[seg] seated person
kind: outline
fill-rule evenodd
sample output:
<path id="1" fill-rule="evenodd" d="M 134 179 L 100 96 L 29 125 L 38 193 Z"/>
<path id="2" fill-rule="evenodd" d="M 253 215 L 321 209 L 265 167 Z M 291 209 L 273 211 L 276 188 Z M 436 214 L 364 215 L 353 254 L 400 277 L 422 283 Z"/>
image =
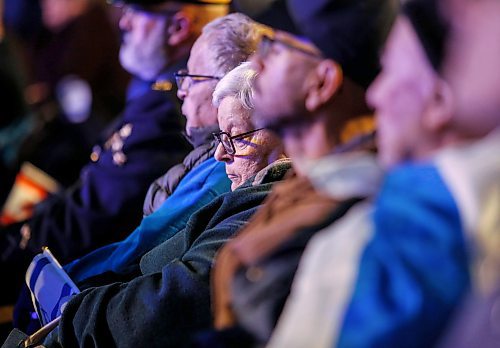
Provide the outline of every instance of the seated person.
<path id="1" fill-rule="evenodd" d="M 12 304 L 18 295 L 27 266 L 35 254 L 39 253 L 42 246 L 48 246 L 61 263 L 67 263 L 99 247 L 122 239 L 129 235 L 140 222 L 143 216 L 142 209 L 146 193 L 151 182 L 182 161 L 192 148 L 183 135 L 185 120 L 181 114 L 175 88 L 169 91 L 159 91 L 149 88 L 141 94 L 130 99 L 118 120 L 109 131 L 104 133 L 102 143 L 96 145 L 91 155 L 91 161 L 80 171 L 80 180 L 67 189 L 50 196 L 34 208 L 33 216 L 25 224 L 21 223 L 0 228 L 0 276 L 11 279 L 1 299 L 2 303 Z M 152 79 L 168 76 L 172 87 L 175 83 L 173 75 L 186 62 L 189 51 L 194 41 L 200 34 L 204 24 L 227 13 L 227 4 L 212 5 L 188 3 L 167 0 L 156 1 L 154 5 L 145 0 L 127 0 L 120 23 L 124 38 L 120 50 L 121 63 L 138 77 Z M 196 147 L 210 143 L 211 137 L 207 140 L 202 132 L 192 132 L 186 129 Z M 208 117 L 201 126 L 216 126 L 216 117 Z M 192 166 L 183 171 L 177 168 L 176 177 L 180 177 L 201 161 L 194 161 Z M 48 152 L 67 151 L 65 147 L 54 147 Z M 211 162 L 223 175 L 224 167 Z M 174 190 L 176 182 L 172 180 L 170 192 Z M 170 40 L 164 40 L 168 31 Z M 173 11 L 165 12 L 165 7 Z M 238 59 L 234 66 L 242 61 Z"/>
<path id="2" fill-rule="evenodd" d="M 484 263 L 477 251 L 486 251 L 498 261 L 498 217 L 500 164 L 496 149 L 500 147 L 500 109 L 497 96 L 500 72 L 498 65 L 499 43 L 494 34 L 500 32 L 500 7 L 498 2 L 461 0 L 451 1 L 411 0 L 405 2 L 383 51 L 382 72 L 369 89 L 368 100 L 375 107 L 378 127 L 379 160 L 388 170 L 374 206 L 347 218 L 343 224 L 324 231 L 312 242 L 305 253 L 290 297 L 269 347 L 313 346 L 318 347 L 434 347 L 471 285 L 471 265 L 478 266 L 475 276 L 490 281 L 498 277 L 498 263 Z M 462 323 L 444 345 L 451 347 L 498 347 L 498 335 L 494 331 L 493 307 L 479 307 L 479 312 L 465 311 Z M 479 262 L 470 264 L 472 254 Z"/>
<path id="3" fill-rule="evenodd" d="M 224 246 L 216 259 L 212 286 L 214 297 L 214 326 L 221 331 L 208 333 L 199 339 L 204 346 L 220 345 L 239 346 L 244 344 L 261 346 L 268 341 L 287 297 L 302 253 L 310 238 L 326 226 L 333 225 L 356 204 L 375 193 L 380 175 L 373 155 L 360 150 L 370 150 L 372 129 L 362 127 L 369 119 L 370 111 L 365 102 L 365 88 L 378 70 L 377 39 L 386 33 L 386 22 L 374 20 L 379 16 L 390 22 L 394 12 L 386 8 L 386 3 L 356 0 L 343 7 L 321 14 L 322 21 L 315 17 L 316 22 L 329 30 L 328 40 L 315 32 L 308 32 L 322 50 L 306 39 L 278 30 L 263 39 L 257 51 L 251 59 L 259 73 L 255 82 L 255 110 L 253 118 L 258 126 L 265 126 L 277 132 L 283 141 L 286 153 L 292 158 L 295 175 L 276 185 L 263 206 L 247 226 L 232 240 Z M 356 32 L 357 47 L 344 37 Z M 356 28 L 371 24 L 370 29 L 362 36 Z M 371 8 L 362 15 L 354 11 L 358 6 Z M 359 129 L 351 140 L 345 136 L 352 128 Z M 326 161 L 326 165 L 309 167 L 311 161 L 316 164 Z M 303 13 L 314 13 L 309 2 L 305 6 L 312 11 Z"/>
<path id="4" fill-rule="evenodd" d="M 213 72 L 212 77 L 201 78 L 191 72 L 183 72 L 177 75 L 179 97 L 183 99 L 183 112 L 187 120 L 187 128 L 191 138 L 196 139 L 198 143 L 195 149 L 182 164 L 174 167 L 150 189 L 144 209 L 147 216 L 131 235 L 123 241 L 100 248 L 65 267 L 67 272 L 81 289 L 110 283 L 117 280 L 125 281 L 133 278 L 140 273 L 139 262 L 142 256 L 154 247 L 173 236 L 184 228 L 190 216 L 218 195 L 229 190 L 230 183 L 224 170 L 224 165 L 213 158 L 216 144 L 211 132 L 219 129 L 217 123 L 217 109 L 211 104 L 211 95 L 217 79 L 236 66 L 254 50 L 257 44 L 258 34 L 264 28 L 247 17 L 239 14 L 231 14 L 216 20 L 204 27 L 203 33 L 197 41 L 198 47 L 211 46 L 212 56 L 207 61 L 205 70 Z M 26 292 L 19 304 L 18 327 L 25 329 L 29 316 L 24 306 L 32 311 L 31 300 Z M 213 141 L 206 141 L 208 135 Z M 174 184 L 176 180 L 180 180 L 178 184 Z M 174 186 L 179 186 L 173 191 Z M 199 93 L 200 87 L 203 93 Z"/>
<path id="5" fill-rule="evenodd" d="M 216 151 L 215 158 L 225 162 L 226 171 L 232 182 L 232 192 L 220 196 L 191 216 L 184 229 L 144 255 L 140 261 L 141 275 L 126 283 L 118 283 L 89 289 L 77 295 L 68 302 L 62 315 L 58 330 L 45 343 L 46 347 L 59 346 L 79 346 L 91 341 L 96 346 L 138 347 L 147 342 L 150 347 L 183 347 L 189 344 L 189 333 L 210 326 L 210 297 L 208 279 L 214 256 L 218 249 L 242 227 L 258 208 L 276 180 L 281 180 L 290 166 L 289 161 L 277 160 L 284 157 L 281 143 L 271 132 L 255 128 L 250 120 L 251 80 L 256 74 L 245 65 L 237 68 L 223 78 L 217 86 L 214 99 L 220 103 L 218 118 L 222 132 L 215 134 L 221 142 Z M 216 72 L 214 66 L 207 57 L 207 41 L 202 37 L 194 44 L 188 64 L 189 71 L 198 75 L 213 76 Z M 188 85 L 188 81 L 184 81 L 180 94 L 187 101 L 195 95 L 203 96 L 203 100 L 208 100 L 216 81 Z"/>
<path id="6" fill-rule="evenodd" d="M 209 100 L 201 99 L 206 95 L 190 92 L 190 86 L 200 84 L 207 87 L 247 58 L 257 45 L 258 33 L 264 28 L 244 15 L 231 14 L 215 20 L 204 27 L 202 36 L 196 41 L 201 45 L 211 45 L 214 58 L 211 62 L 215 75 L 201 80 L 190 72 L 181 72 L 177 74 L 178 94 L 183 101 L 183 112 L 186 118 L 188 131 L 193 138 L 197 138 L 201 142 L 206 142 L 205 138 L 209 136 L 213 140 L 206 145 L 197 147 L 196 152 L 200 159 L 190 155 L 185 159 L 183 167 L 193 166 L 197 161 L 202 163 L 181 179 L 176 190 L 171 194 L 172 178 L 168 175 L 155 182 L 148 192 L 144 209 L 145 217 L 137 229 L 126 240 L 100 248 L 65 267 L 67 271 L 77 284 L 87 280 L 93 285 L 103 285 L 107 274 L 122 275 L 133 274 L 138 271 L 138 262 L 143 254 L 183 229 L 188 218 L 197 210 L 209 202 L 218 195 L 229 190 L 229 182 L 223 170 L 219 170 L 220 162 L 215 170 L 216 161 L 213 157 L 216 145 L 212 132 L 219 130 L 217 123 L 217 110 Z M 225 35 L 224 45 L 218 45 L 220 36 L 226 32 L 226 27 L 233 28 L 233 35 Z M 179 166 L 173 168 L 168 174 L 178 173 Z M 218 56 L 227 58 L 218 61 Z"/>

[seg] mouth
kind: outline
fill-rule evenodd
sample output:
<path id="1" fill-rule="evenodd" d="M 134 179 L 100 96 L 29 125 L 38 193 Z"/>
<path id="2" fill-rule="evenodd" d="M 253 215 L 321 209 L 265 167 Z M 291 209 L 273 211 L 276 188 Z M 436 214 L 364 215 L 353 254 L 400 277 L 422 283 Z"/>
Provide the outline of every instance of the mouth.
<path id="1" fill-rule="evenodd" d="M 186 115 L 183 105 L 184 105 L 184 103 L 181 107 L 181 111 L 182 117 L 183 115 L 186 119 L 187 118 Z"/>
<path id="2" fill-rule="evenodd" d="M 129 39 L 129 35 L 128 32 L 122 32 L 121 39 L 121 43 L 124 44 L 128 43 Z"/>
<path id="3" fill-rule="evenodd" d="M 228 177 L 231 181 L 234 181 L 238 179 L 238 175 L 231 173 L 226 173 Z"/>

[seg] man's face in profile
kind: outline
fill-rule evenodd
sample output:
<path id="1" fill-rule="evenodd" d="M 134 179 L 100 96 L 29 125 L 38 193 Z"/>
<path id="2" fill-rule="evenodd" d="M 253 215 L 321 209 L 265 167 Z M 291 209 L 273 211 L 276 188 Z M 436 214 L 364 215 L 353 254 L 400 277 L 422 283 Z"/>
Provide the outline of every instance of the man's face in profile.
<path id="1" fill-rule="evenodd" d="M 255 110 L 252 118 L 257 127 L 267 127 L 276 130 L 288 123 L 304 117 L 306 112 L 304 104 L 307 91 L 307 77 L 313 67 L 321 60 L 320 51 L 311 44 L 285 32 L 276 31 L 267 36 L 263 36 L 256 53 L 250 58 L 258 74 L 254 84 L 254 92 Z"/>

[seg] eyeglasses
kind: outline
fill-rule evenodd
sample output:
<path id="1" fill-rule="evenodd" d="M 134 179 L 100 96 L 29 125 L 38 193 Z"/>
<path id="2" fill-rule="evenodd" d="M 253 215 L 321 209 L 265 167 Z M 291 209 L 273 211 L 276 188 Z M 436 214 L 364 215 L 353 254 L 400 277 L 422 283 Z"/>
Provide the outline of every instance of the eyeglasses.
<path id="1" fill-rule="evenodd" d="M 261 40 L 259 44 L 257 52 L 261 58 L 265 58 L 271 52 L 273 45 L 277 43 L 289 49 L 294 50 L 303 54 L 307 55 L 311 57 L 323 59 L 323 57 L 320 53 L 308 50 L 304 48 L 282 40 L 271 37 L 267 35 L 262 35 Z"/>
<path id="2" fill-rule="evenodd" d="M 232 136 L 226 132 L 223 132 L 213 133 L 214 138 L 220 143 L 222 144 L 224 149 L 226 153 L 230 155 L 234 155 L 236 153 L 236 149 L 233 140 L 245 138 L 251 134 L 261 130 L 265 128 L 260 128 L 251 131 Z"/>
<path id="3" fill-rule="evenodd" d="M 193 85 L 197 83 L 212 80 L 220 80 L 221 77 L 209 75 L 203 75 L 189 74 L 188 70 L 182 69 L 184 70 L 180 70 L 174 74 L 178 90 L 182 90 L 186 91 Z"/>

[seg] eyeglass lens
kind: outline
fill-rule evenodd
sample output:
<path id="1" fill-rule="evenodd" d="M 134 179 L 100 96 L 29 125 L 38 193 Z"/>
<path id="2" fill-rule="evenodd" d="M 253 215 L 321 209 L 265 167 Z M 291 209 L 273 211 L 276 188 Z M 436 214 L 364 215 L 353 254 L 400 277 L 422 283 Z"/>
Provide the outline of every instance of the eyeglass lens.
<path id="1" fill-rule="evenodd" d="M 199 75 L 189 74 L 187 70 L 180 70 L 175 74 L 175 78 L 177 86 L 179 90 L 187 90 L 193 85 L 196 83 L 201 82 L 213 80 L 220 80 L 220 77 L 208 75 Z"/>
<path id="2" fill-rule="evenodd" d="M 222 133 L 221 136 L 221 142 L 225 150 L 228 154 L 235 154 L 234 145 L 231 138 L 228 134 L 224 133 Z"/>

